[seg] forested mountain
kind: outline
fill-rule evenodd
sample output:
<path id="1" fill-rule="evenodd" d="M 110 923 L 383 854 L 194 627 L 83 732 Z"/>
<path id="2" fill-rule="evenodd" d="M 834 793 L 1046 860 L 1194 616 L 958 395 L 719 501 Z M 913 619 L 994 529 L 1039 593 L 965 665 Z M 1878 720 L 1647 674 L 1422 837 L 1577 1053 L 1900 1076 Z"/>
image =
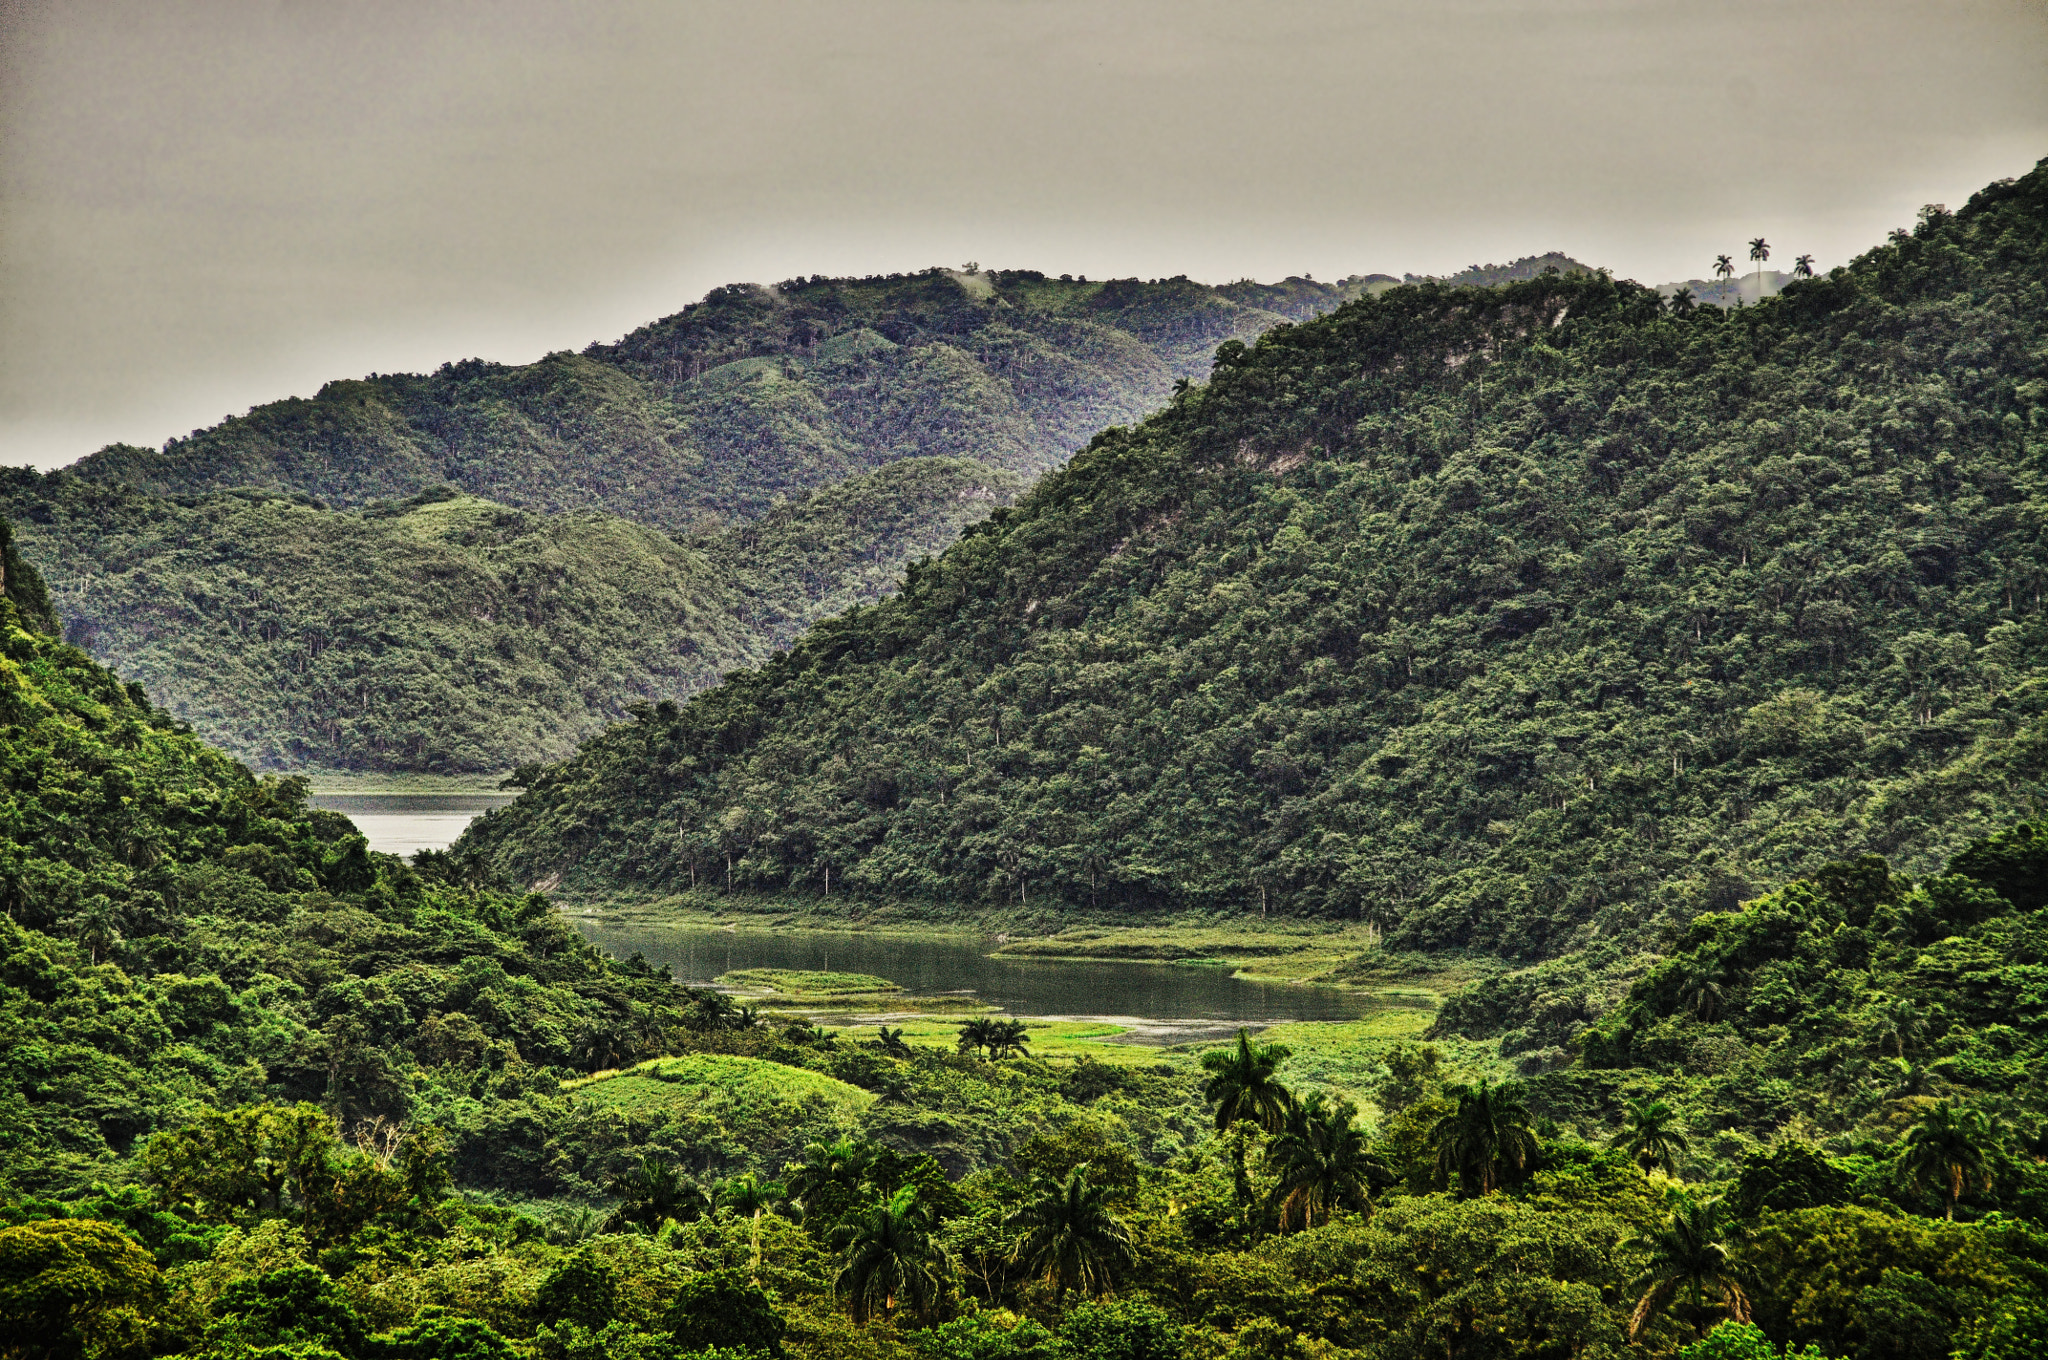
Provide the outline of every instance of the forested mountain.
<path id="1" fill-rule="evenodd" d="M 905 459 L 793 502 L 752 523 L 682 545 L 655 529 L 591 510 L 547 517 L 441 488 L 353 511 L 329 511 L 303 496 L 248 490 L 170 499 L 61 473 L 0 472 L 0 507 L 20 516 L 23 545 L 53 567 L 49 579 L 70 639 L 140 683 L 204 738 L 261 767 L 489 772 L 564 754 L 638 704 L 679 700 L 713 682 L 730 667 L 758 664 L 820 614 L 879 598 L 893 588 L 905 562 L 938 551 L 1024 485 L 1018 476 L 964 459 Z"/>
<path id="2" fill-rule="evenodd" d="M 516 508 L 538 511 L 598 510 L 681 534 L 757 517 L 786 499 L 905 457 L 967 457 L 1027 476 L 1057 465 L 1103 426 L 1137 420 L 1161 405 L 1179 378 L 1201 376 L 1218 344 L 1333 308 L 1382 276 L 1324 284 L 1305 279 L 1211 287 L 1186 280 L 1054 280 L 1034 271 L 932 271 L 857 279 L 798 278 L 769 288 L 736 284 L 616 342 L 513 367 L 470 359 L 425 375 L 379 375 L 327 384 L 315 397 L 265 405 L 155 451 L 112 445 L 75 465 L 75 476 L 171 495 L 243 487 L 307 494 L 339 507 L 409 496 L 441 483 Z"/>
<path id="3" fill-rule="evenodd" d="M 46 634 L 49 604 L 0 525 L 0 1148 L 0 1354 L 45 1360 L 1120 1360 L 1525 1360 L 1532 1355 L 1744 1360 L 2023 1360 L 2048 1343 L 2048 1181 L 2040 1133 L 2047 822 L 2005 828 L 1918 885 L 1870 863 L 1832 865 L 1737 912 L 1707 913 L 1593 1025 L 1559 962 L 1500 980 L 1439 1017 L 1442 1032 L 1509 1027 L 1533 1082 L 1504 1081 L 1490 1041 L 1401 1042 L 1412 1008 L 1182 1053 L 1092 1043 L 1102 1027 L 932 1017 L 878 1029 L 782 1020 L 592 950 L 540 897 L 506 890 L 451 855 L 378 856 L 340 815 L 306 809 L 301 782 L 261 779 L 186 735 L 140 691 Z M 1531 1034 L 1566 1037 L 1583 1058 L 1527 1052 Z"/>
<path id="4" fill-rule="evenodd" d="M 1916 876 L 2044 790 L 2042 407 L 2048 402 L 2048 170 L 2038 170 L 1757 308 L 1671 313 L 1653 290 L 1591 274 L 1547 276 L 1493 290 L 1405 286 L 1219 352 L 1211 378 L 1138 427 L 1114 429 L 909 580 L 898 598 L 820 624 L 787 655 L 666 713 L 622 726 L 533 778 L 526 796 L 473 826 L 459 849 L 529 880 L 556 873 L 575 891 L 661 893 L 709 876 L 741 893 L 839 892 L 970 906 L 1267 910 L 1369 917 L 1404 942 L 1540 955 L 1738 899 L 1825 858 L 1880 852 Z"/>

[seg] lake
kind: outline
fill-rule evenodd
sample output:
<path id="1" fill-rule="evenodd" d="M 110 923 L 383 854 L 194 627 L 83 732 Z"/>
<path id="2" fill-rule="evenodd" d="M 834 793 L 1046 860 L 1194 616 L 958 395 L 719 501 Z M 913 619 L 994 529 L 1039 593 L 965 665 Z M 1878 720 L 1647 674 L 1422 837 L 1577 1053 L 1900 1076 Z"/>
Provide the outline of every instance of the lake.
<path id="1" fill-rule="evenodd" d="M 504 806 L 516 796 L 512 793 L 470 792 L 443 793 L 371 791 L 311 794 L 307 800 L 314 806 L 346 814 L 367 839 L 372 850 L 408 857 L 422 849 L 446 849 L 469 823 L 487 809 Z"/>
<path id="2" fill-rule="evenodd" d="M 623 958 L 637 950 L 656 963 L 669 965 L 682 982 L 707 986 L 719 975 L 736 969 L 771 968 L 864 973 L 888 978 L 916 996 L 966 992 L 1011 1014 L 1045 1018 L 1106 1019 L 1130 1025 L 1134 1041 L 1164 1043 L 1211 1037 L 1235 1028 L 1287 1021 L 1356 1019 L 1387 1004 L 1367 995 L 1333 989 L 1238 980 L 1228 969 L 1131 962 L 989 957 L 998 941 L 977 936 L 750 930 L 590 916 L 565 916 L 589 941 Z"/>

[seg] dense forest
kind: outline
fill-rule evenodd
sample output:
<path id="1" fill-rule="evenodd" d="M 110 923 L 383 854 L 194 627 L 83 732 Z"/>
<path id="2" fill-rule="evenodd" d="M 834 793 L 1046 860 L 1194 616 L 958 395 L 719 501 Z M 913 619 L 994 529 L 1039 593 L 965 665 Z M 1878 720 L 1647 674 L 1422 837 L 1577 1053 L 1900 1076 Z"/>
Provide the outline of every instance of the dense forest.
<path id="1" fill-rule="evenodd" d="M 735 284 L 615 342 L 514 367 L 470 359 L 425 375 L 379 375 L 327 384 L 315 397 L 271 403 L 154 451 L 114 445 L 75 465 L 76 477 L 171 495 L 247 487 L 305 494 L 339 507 L 410 496 L 442 483 L 508 506 L 545 513 L 594 509 L 686 536 L 757 517 L 793 497 L 903 458 L 964 457 L 1027 476 L 1059 464 L 1103 426 L 1136 420 L 1160 406 L 1178 379 L 1202 376 L 1217 345 L 1328 310 L 1389 277 L 1207 286 L 1184 279 L 1055 280 L 1035 271 L 937 270 L 862 279 L 802 278 L 767 287 Z"/>
<path id="2" fill-rule="evenodd" d="M 560 873 L 564 892 L 654 894 L 707 886 L 739 895 L 839 894 L 972 910 L 1280 912 L 1372 920 L 1404 947 L 1472 947 L 1532 958 L 1685 922 L 1833 858 L 1879 853 L 1916 877 L 2040 797 L 2044 770 L 2041 458 L 2048 445 L 2048 170 L 2038 169 L 1755 308 L 1673 308 L 1652 289 L 1580 272 L 1482 290 L 1427 284 L 1394 289 L 1218 352 L 1212 374 L 1141 425 L 1115 428 L 909 578 L 897 598 L 819 624 L 786 654 L 668 713 L 621 725 L 561 765 L 523 772 L 527 794 L 474 826 L 457 850 L 525 882 Z"/>
<path id="3" fill-rule="evenodd" d="M 205 739 L 262 768 L 482 772 L 568 755 L 580 740 L 627 716 L 633 705 L 680 701 L 736 666 L 759 664 L 817 617 L 880 598 L 894 588 L 904 563 L 941 549 L 1024 486 L 1016 475 L 961 459 L 906 459 L 794 501 L 753 522 L 681 544 L 655 529 L 594 511 L 544 517 L 441 488 L 352 511 L 331 511 L 302 495 L 247 490 L 171 498 L 96 483 L 67 473 L 0 472 L 0 507 L 19 516 L 23 546 L 54 566 L 48 580 L 68 638 L 138 682 Z"/>
<path id="4" fill-rule="evenodd" d="M 0 529 L 0 817 L 7 829 L 0 875 L 0 1354 L 65 1360 L 1209 1360 L 1387 1360 L 1675 1356 L 1688 1360 L 2022 1360 L 2048 1344 L 2048 1173 L 2042 1136 L 2048 822 L 2008 825 L 1918 884 L 1873 861 L 1835 863 L 1737 910 L 1704 913 L 1590 1025 L 1566 1020 L 1570 959 L 1500 978 L 1446 1007 L 1426 1041 L 1403 1010 L 1181 1052 L 1063 1041 L 1060 1026 L 957 1016 L 897 1028 L 782 1020 L 593 950 L 539 897 L 495 884 L 459 857 L 373 855 L 341 816 L 307 809 L 299 782 L 259 777 L 183 733 L 146 695 L 55 638 L 40 582 Z M 1533 1034 L 1571 1046 L 1518 1081 L 1507 1068 Z"/>

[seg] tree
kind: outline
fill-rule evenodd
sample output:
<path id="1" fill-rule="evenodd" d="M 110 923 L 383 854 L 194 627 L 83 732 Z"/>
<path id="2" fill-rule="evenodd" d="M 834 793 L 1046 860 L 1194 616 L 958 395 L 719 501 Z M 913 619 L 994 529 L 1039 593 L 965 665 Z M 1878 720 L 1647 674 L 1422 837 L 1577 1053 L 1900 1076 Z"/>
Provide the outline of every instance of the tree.
<path id="1" fill-rule="evenodd" d="M 1972 1188 L 1990 1188 L 1998 1132 L 1980 1111 L 1957 1108 L 1952 1101 L 1943 1100 L 1905 1135 L 1896 1165 L 1902 1177 L 1916 1188 L 1937 1185 L 1945 1200 L 1945 1217 L 1953 1222 L 1956 1203 Z"/>
<path id="2" fill-rule="evenodd" d="M 1639 1337 L 1654 1314 L 1676 1298 L 1684 1298 L 1696 1308 L 1716 1306 L 1725 1309 L 1732 1321 L 1748 1322 L 1751 1306 L 1731 1261 L 1723 1202 L 1717 1198 L 1682 1200 L 1666 1220 L 1632 1239 L 1627 1245 L 1645 1254 L 1645 1263 L 1634 1284 L 1644 1290 L 1629 1320 L 1630 1338 Z"/>
<path id="3" fill-rule="evenodd" d="M 998 1024 L 991 1019 L 983 1017 L 970 1020 L 961 1025 L 958 1034 L 957 1051 L 963 1054 L 989 1051 L 995 1042 Z"/>
<path id="4" fill-rule="evenodd" d="M 759 1182 L 751 1172 L 722 1182 L 716 1191 L 719 1205 L 751 1220 L 752 1272 L 757 1284 L 761 1260 L 761 1216 L 772 1211 L 788 1197 L 787 1189 L 781 1182 Z"/>
<path id="5" fill-rule="evenodd" d="M 886 1024 L 878 1027 L 878 1037 L 872 1042 L 890 1057 L 907 1058 L 911 1056 L 911 1049 L 904 1037 L 904 1032 L 901 1027 L 891 1030 Z"/>
<path id="6" fill-rule="evenodd" d="M 992 1023 L 990 1031 L 988 1045 L 991 1056 L 995 1058 L 1010 1056 L 1028 1056 L 1029 1036 L 1027 1023 L 1020 1019 Z"/>
<path id="7" fill-rule="evenodd" d="M 1724 281 L 1731 277 L 1735 271 L 1731 257 L 1725 254 L 1716 256 L 1714 270 L 1717 279 Z"/>
<path id="8" fill-rule="evenodd" d="M 1670 299 L 1670 309 L 1673 315 L 1684 317 L 1692 316 L 1696 309 L 1696 300 L 1690 288 L 1681 286 L 1674 291 Z"/>
<path id="9" fill-rule="evenodd" d="M 814 1142 L 806 1146 L 801 1163 L 786 1169 L 787 1193 L 803 1206 L 806 1223 L 837 1219 L 856 1203 L 877 1154 L 876 1146 L 848 1137 L 829 1144 Z"/>
<path id="10" fill-rule="evenodd" d="M 1614 1145 L 1629 1156 L 1646 1174 L 1660 1166 L 1669 1174 L 1674 1174 L 1678 1162 L 1689 1149 L 1686 1138 L 1671 1126 L 1676 1112 L 1664 1101 L 1643 1099 L 1629 1101 L 1624 1112 L 1623 1128 Z"/>
<path id="11" fill-rule="evenodd" d="M 716 1347 L 780 1359 L 784 1353 L 782 1341 L 787 1325 L 763 1289 L 736 1270 L 719 1270 L 692 1274 L 676 1289 L 663 1319 L 678 1352 L 697 1352 Z"/>
<path id="12" fill-rule="evenodd" d="M 1203 1088 L 1204 1099 L 1215 1108 L 1215 1128 L 1235 1134 L 1232 1151 L 1236 1190 L 1240 1206 L 1249 1205 L 1250 1193 L 1245 1167 L 1244 1126 L 1252 1125 L 1271 1133 L 1282 1129 L 1295 1098 L 1275 1074 L 1291 1051 L 1281 1044 L 1252 1044 L 1248 1028 L 1239 1028 L 1234 1048 L 1208 1050 L 1200 1058 L 1203 1069 L 1211 1074 Z"/>
<path id="13" fill-rule="evenodd" d="M 665 1159 L 646 1156 L 637 1168 L 620 1176 L 612 1183 L 612 1192 L 620 1196 L 620 1201 L 606 1225 L 610 1231 L 632 1230 L 653 1234 L 667 1222 L 689 1223 L 703 1216 L 709 1205 L 701 1188 Z"/>
<path id="14" fill-rule="evenodd" d="M 1366 1209 L 1369 1205 L 1369 1155 L 1364 1134 L 1355 1121 L 1355 1108 L 1347 1101 L 1331 1101 L 1319 1090 L 1299 1102 L 1291 1112 L 1283 1130 L 1270 1149 L 1269 1158 L 1280 1179 L 1275 1192 L 1281 1229 L 1314 1227 L 1342 1208 Z"/>
<path id="15" fill-rule="evenodd" d="M 59 1358 L 119 1352 L 147 1337 L 142 1311 L 160 1287 L 157 1265 L 139 1243 L 109 1223 L 87 1219 L 59 1219 L 32 1222 L 0 1230 L 0 1334 L 0 1355 Z"/>
<path id="16" fill-rule="evenodd" d="M 1457 1108 L 1440 1120 L 1432 1131 L 1437 1176 L 1446 1180 L 1455 1172 L 1464 1193 L 1485 1195 L 1521 1177 L 1539 1147 L 1518 1083 L 1494 1086 L 1483 1080 L 1476 1086 L 1455 1087 L 1446 1092 L 1457 1100 Z"/>
<path id="17" fill-rule="evenodd" d="M 1749 258 L 1757 264 L 1758 300 L 1761 301 L 1763 296 L 1761 275 L 1763 263 L 1767 262 L 1771 252 L 1767 242 L 1762 236 L 1751 240 L 1749 244 Z"/>
<path id="18" fill-rule="evenodd" d="M 1810 254 L 1801 254 L 1795 258 L 1793 272 L 1794 276 L 1800 278 L 1810 278 L 1814 277 L 1813 261 L 1814 257 Z"/>
<path id="19" fill-rule="evenodd" d="M 927 1319 L 944 1292 L 946 1275 L 951 1264 L 934 1234 L 931 1220 L 921 1203 L 917 1186 L 905 1186 L 886 1198 L 879 1196 L 844 1220 L 831 1236 L 833 1246 L 844 1252 L 844 1265 L 835 1280 L 835 1292 L 847 1301 L 852 1319 L 860 1324 L 893 1314 L 899 1306 L 907 1306 L 921 1320 Z"/>
<path id="20" fill-rule="evenodd" d="M 1127 1227 L 1107 1208 L 1105 1188 L 1090 1184 L 1088 1164 L 1082 1162 L 1061 1179 L 1044 1174 L 1035 1179 L 1029 1200 L 1010 1218 L 1011 1225 L 1023 1229 L 1012 1258 L 1054 1287 L 1056 1306 L 1062 1306 L 1070 1288 L 1095 1297 L 1110 1291 L 1115 1270 L 1132 1260 L 1133 1246 Z"/>

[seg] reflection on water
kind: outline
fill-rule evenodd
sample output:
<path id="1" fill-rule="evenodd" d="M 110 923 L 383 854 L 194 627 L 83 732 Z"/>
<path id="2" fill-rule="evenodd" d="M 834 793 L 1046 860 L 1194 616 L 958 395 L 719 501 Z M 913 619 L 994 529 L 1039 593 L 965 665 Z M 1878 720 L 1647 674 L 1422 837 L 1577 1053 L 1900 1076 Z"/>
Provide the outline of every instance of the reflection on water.
<path id="1" fill-rule="evenodd" d="M 341 794 L 314 794 L 307 799 L 312 805 L 346 814 L 369 841 L 370 849 L 408 857 L 420 849 L 446 849 L 475 817 L 488 809 L 503 806 L 516 795 L 508 793 L 407 793 L 364 792 Z"/>
<path id="2" fill-rule="evenodd" d="M 836 932 L 735 930 L 572 916 L 572 922 L 591 942 L 622 957 L 638 951 L 654 962 L 670 966 L 681 981 L 701 985 L 735 968 L 778 968 L 865 973 L 885 977 L 920 996 L 964 991 L 1018 1015 L 1127 1018 L 1149 1021 L 1206 1022 L 1205 1029 L 1276 1021 L 1354 1019 L 1383 1004 L 1363 995 L 1324 988 L 1240 981 L 1226 969 L 1139 963 L 987 957 L 997 941 L 959 936 L 868 935 Z"/>

